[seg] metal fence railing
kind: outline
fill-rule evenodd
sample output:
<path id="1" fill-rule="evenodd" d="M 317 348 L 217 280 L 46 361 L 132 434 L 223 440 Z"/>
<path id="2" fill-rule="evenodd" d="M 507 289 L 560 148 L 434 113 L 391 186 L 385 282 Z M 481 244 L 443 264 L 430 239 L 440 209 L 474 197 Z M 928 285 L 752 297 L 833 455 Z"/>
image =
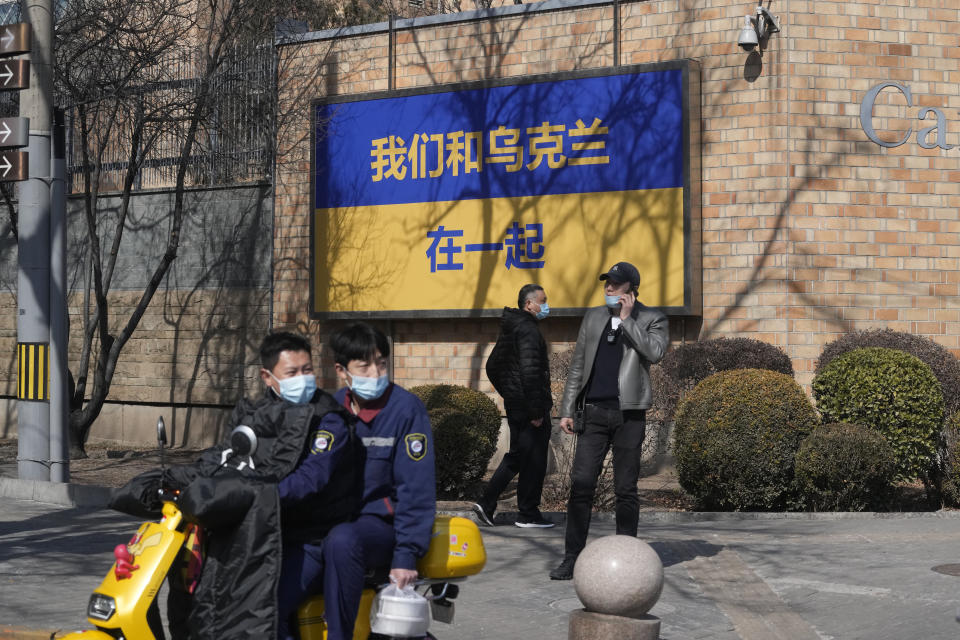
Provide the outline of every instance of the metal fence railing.
<path id="1" fill-rule="evenodd" d="M 199 131 L 187 164 L 186 185 L 191 186 L 215 186 L 248 183 L 269 179 L 272 170 L 276 100 L 276 52 L 272 45 L 236 46 L 226 55 L 211 78 L 211 100 L 201 119 Z M 150 145 L 136 150 L 141 164 L 134 178 L 134 189 L 164 188 L 175 185 L 178 165 L 189 124 L 192 98 L 199 86 L 202 61 L 198 51 L 182 50 L 167 55 L 127 98 L 128 119 L 133 120 L 137 114 L 147 113 L 145 131 L 155 136 Z M 100 191 L 120 190 L 127 172 L 133 144 L 130 128 L 121 120 L 114 120 L 109 131 L 99 131 L 97 144 L 101 153 L 97 169 Z M 84 179 L 76 109 L 66 113 L 68 169 L 73 192 L 83 191 Z"/>

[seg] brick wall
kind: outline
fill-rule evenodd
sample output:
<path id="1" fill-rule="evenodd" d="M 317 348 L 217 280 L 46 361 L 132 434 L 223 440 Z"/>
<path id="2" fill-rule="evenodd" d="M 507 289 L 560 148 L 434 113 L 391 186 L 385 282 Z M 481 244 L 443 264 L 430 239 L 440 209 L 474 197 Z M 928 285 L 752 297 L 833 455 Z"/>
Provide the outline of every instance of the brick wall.
<path id="1" fill-rule="evenodd" d="M 922 124 L 916 117 L 922 107 L 939 107 L 946 116 L 946 143 L 960 146 L 960 7 L 949 0 L 814 2 L 810 0 L 775 1 L 770 8 L 780 19 L 782 31 L 771 36 L 763 53 L 746 54 L 735 43 L 745 15 L 754 11 L 754 2 L 712 0 L 702 3 L 655 1 L 621 3 L 620 62 L 630 65 L 693 57 L 701 64 L 703 318 L 684 319 L 685 338 L 746 335 L 781 346 L 791 356 L 800 381 L 807 384 L 823 344 L 850 330 L 884 327 L 925 335 L 959 353 L 960 224 L 956 214 L 960 198 L 960 151 L 917 145 L 916 131 L 935 124 L 932 114 Z M 613 63 L 612 4 L 549 2 L 494 10 L 489 17 L 430 19 L 398 22 L 396 88 L 604 67 Z M 397 378 L 406 384 L 453 379 L 486 388 L 480 369 L 497 330 L 496 320 L 395 322 L 390 327 L 395 341 Z M 299 166 L 281 164 L 276 226 L 275 321 L 323 335 L 328 330 L 307 319 L 309 200 L 308 149 L 290 142 Z M 387 90 L 387 33 L 370 28 L 333 40 L 321 34 L 311 42 L 282 47 L 281 55 L 292 70 L 335 59 L 335 73 L 319 73 L 308 90 L 316 97 Z M 908 143 L 891 149 L 869 141 L 860 124 L 860 103 L 871 86 L 890 80 L 910 86 L 913 107 L 896 91 L 882 92 L 873 120 L 882 138 L 896 139 L 912 125 L 914 134 Z M 545 324 L 558 349 L 575 340 L 576 322 L 552 319 Z M 680 319 L 674 319 L 674 338 L 680 338 Z"/>
<path id="2" fill-rule="evenodd" d="M 775 0 L 769 9 L 780 17 L 782 32 L 772 35 L 762 55 L 744 53 L 735 42 L 745 14 L 753 12 L 754 2 L 652 0 L 620 3 L 620 63 L 638 64 L 692 57 L 701 69 L 700 129 L 703 317 L 671 319 L 673 340 L 729 336 L 755 337 L 780 346 L 792 357 L 799 380 L 807 385 L 822 345 L 849 330 L 884 326 L 930 337 L 960 354 L 960 220 L 960 8 L 954 0 L 849 1 Z M 265 209 L 241 209 L 226 191 L 207 195 L 187 229 L 180 257 L 122 358 L 100 432 L 125 435 L 156 410 L 169 411 L 183 442 L 222 423 L 223 408 L 257 385 L 254 348 L 269 324 L 305 331 L 320 342 L 340 324 L 309 320 L 310 99 L 388 89 L 388 35 L 384 25 L 369 25 L 332 34 L 310 34 L 303 42 L 282 46 L 279 72 L 281 112 L 274 218 L 266 193 L 255 196 Z M 395 83 L 398 89 L 605 67 L 614 63 L 613 5 L 551 0 L 473 13 L 397 21 Z M 451 381 L 491 391 L 481 369 L 497 335 L 497 319 L 382 321 L 394 341 L 396 378 L 404 385 Z M 11 434 L 16 332 L 14 252 L 8 234 L 0 239 L 0 338 L 9 355 L 0 370 L 0 435 Z M 132 303 L 164 226 L 142 223 L 140 241 L 122 261 L 113 303 L 121 317 Z M 893 81 L 911 89 L 911 106 L 899 90 L 882 91 L 872 114 L 880 140 L 890 143 L 912 129 L 906 143 L 890 148 L 871 142 L 860 125 L 860 104 L 872 86 Z M 555 350 L 569 349 L 576 337 L 577 319 L 553 318 L 542 325 Z M 82 259 L 71 254 L 71 321 L 78 332 Z M 917 120 L 923 108 L 939 109 L 944 148 L 934 145 L 938 131 L 917 136 L 921 129 L 936 126 L 935 112 Z M 319 362 L 326 387 L 334 387 L 328 353 Z M 155 201 L 141 211 L 162 217 L 165 205 Z"/>
<path id="3" fill-rule="evenodd" d="M 880 82 L 895 81 L 909 85 L 916 94 L 914 106 L 940 106 L 954 127 L 947 137 L 953 145 L 960 141 L 957 58 L 960 44 L 960 5 L 947 0 L 940 2 L 826 4 L 803 3 L 789 35 L 791 79 L 787 190 L 784 203 L 791 219 L 787 263 L 791 289 L 787 334 L 797 336 L 791 343 L 791 356 L 807 371 L 822 344 L 849 329 L 884 327 L 928 336 L 957 353 L 958 306 L 957 283 L 960 276 L 957 172 L 960 167 L 957 151 L 925 150 L 913 142 L 891 150 L 866 141 L 859 122 L 859 104 L 868 89 Z M 916 118 L 918 109 L 905 109 L 895 95 L 885 94 L 876 108 L 877 124 L 892 130 L 906 129 L 908 113 L 915 131 L 922 126 Z M 826 46 L 816 46 L 821 31 L 832 36 Z"/>

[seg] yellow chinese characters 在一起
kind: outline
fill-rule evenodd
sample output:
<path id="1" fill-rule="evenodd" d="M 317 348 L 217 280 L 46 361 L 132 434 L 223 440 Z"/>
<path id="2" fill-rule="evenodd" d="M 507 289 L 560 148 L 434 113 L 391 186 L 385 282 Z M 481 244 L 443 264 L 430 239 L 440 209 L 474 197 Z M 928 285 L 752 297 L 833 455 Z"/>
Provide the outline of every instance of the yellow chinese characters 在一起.
<path id="1" fill-rule="evenodd" d="M 629 254 L 643 275 L 639 297 L 649 306 L 676 307 L 684 304 L 684 225 L 682 187 L 650 190 L 550 195 L 493 199 L 330 208 L 315 210 L 315 252 L 314 309 L 325 312 L 434 311 L 457 309 L 500 309 L 522 285 L 534 280 L 550 291 L 551 308 L 582 307 L 603 303 L 597 276 L 607 263 Z M 530 236 L 533 229 L 540 232 L 534 243 Z"/>

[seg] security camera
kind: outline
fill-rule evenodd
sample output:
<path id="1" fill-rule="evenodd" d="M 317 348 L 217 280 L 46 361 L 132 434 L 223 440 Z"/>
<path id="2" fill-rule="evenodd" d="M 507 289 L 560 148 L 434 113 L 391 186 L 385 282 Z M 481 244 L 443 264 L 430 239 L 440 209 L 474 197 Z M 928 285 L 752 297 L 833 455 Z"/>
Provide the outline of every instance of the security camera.
<path id="1" fill-rule="evenodd" d="M 745 16 L 745 23 L 739 34 L 738 45 L 744 50 L 748 52 L 753 51 L 757 46 L 759 42 L 758 36 L 751 20 L 751 16 Z"/>
<path id="2" fill-rule="evenodd" d="M 780 31 L 780 26 L 777 16 L 772 15 L 762 4 L 756 7 L 756 16 L 753 17 L 749 15 L 745 16 L 744 23 L 739 35 L 738 44 L 742 49 L 749 52 L 757 48 L 760 42 L 766 40 L 770 34 Z"/>

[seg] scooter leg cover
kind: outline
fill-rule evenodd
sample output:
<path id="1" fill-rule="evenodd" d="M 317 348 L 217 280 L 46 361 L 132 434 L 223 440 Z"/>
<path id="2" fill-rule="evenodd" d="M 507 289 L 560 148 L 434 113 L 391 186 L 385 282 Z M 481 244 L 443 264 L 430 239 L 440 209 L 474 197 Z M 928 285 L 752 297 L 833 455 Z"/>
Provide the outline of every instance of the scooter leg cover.
<path id="1" fill-rule="evenodd" d="M 147 612 L 147 622 L 151 631 L 154 636 L 155 640 L 166 640 L 163 628 L 162 620 L 157 599 L 154 599 L 150 605 Z"/>

